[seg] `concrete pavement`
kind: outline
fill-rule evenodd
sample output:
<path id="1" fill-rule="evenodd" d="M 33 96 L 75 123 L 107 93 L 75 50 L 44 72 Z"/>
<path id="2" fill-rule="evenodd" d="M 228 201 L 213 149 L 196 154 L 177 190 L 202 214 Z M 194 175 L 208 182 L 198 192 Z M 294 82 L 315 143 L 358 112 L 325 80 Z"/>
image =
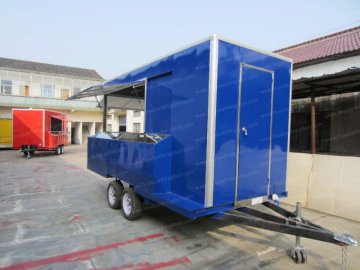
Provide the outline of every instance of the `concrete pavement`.
<path id="1" fill-rule="evenodd" d="M 294 245 L 294 237 L 286 235 L 224 222 L 208 217 L 190 221 L 162 207 L 156 207 L 145 212 L 141 219 L 131 222 L 122 217 L 120 212 L 107 207 L 106 192 L 108 180 L 86 170 L 86 146 L 68 146 L 64 155 L 56 156 L 51 153 L 39 153 L 29 160 L 12 150 L 0 150 L 0 269 L 174 269 L 339 269 L 341 262 L 341 247 L 308 239 L 302 239 L 302 244 L 307 248 L 308 263 L 304 265 L 295 265 L 288 256 L 286 251 Z M 303 215 L 318 224 L 335 231 L 351 233 L 360 240 L 360 223 L 313 211 L 303 209 Z M 360 264 L 360 248 L 349 248 L 348 269 L 357 269 Z"/>

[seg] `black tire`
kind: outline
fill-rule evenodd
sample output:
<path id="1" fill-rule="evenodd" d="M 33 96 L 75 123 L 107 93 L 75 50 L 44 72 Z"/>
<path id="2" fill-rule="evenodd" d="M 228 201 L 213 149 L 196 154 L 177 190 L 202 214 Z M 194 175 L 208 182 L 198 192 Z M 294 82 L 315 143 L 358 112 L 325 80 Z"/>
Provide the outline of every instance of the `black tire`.
<path id="1" fill-rule="evenodd" d="M 55 150 L 55 155 L 60 155 L 61 152 L 60 147 L 56 147 Z"/>
<path id="2" fill-rule="evenodd" d="M 64 154 L 64 145 L 63 145 L 61 146 L 60 147 L 60 154 Z"/>
<path id="3" fill-rule="evenodd" d="M 301 263 L 301 254 L 299 250 L 295 250 L 294 253 L 293 258 L 295 263 L 297 264 Z"/>
<path id="4" fill-rule="evenodd" d="M 306 263 L 307 261 L 307 254 L 305 250 L 302 250 L 300 251 L 301 255 L 301 263 Z"/>
<path id="5" fill-rule="evenodd" d="M 109 207 L 113 209 L 120 209 L 121 207 L 121 201 L 122 195 L 124 188 L 121 182 L 117 181 L 113 180 L 115 181 L 110 182 L 108 186 L 107 193 L 107 199 Z"/>
<path id="6" fill-rule="evenodd" d="M 301 263 L 305 263 L 307 262 L 307 258 L 306 251 L 302 249 L 295 249 L 293 255 L 294 262 L 299 264 Z"/>
<path id="7" fill-rule="evenodd" d="M 138 195 L 130 188 L 126 188 L 123 192 L 121 197 L 122 207 L 121 211 L 123 216 L 127 219 L 130 220 L 135 220 L 139 218 L 142 214 L 143 210 L 143 199 Z"/>
<path id="8" fill-rule="evenodd" d="M 23 152 L 24 157 L 27 157 L 28 156 L 27 152 Z"/>

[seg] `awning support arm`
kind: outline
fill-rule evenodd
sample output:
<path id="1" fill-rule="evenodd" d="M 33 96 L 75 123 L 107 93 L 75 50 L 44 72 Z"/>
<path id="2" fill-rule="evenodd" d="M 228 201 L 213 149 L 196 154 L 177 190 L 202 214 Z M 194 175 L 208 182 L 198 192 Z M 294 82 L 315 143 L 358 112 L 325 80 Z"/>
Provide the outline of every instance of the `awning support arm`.
<path id="1" fill-rule="evenodd" d="M 107 95 L 104 95 L 104 100 L 103 98 L 104 103 L 103 112 L 103 132 L 106 132 L 107 122 Z"/>
<path id="2" fill-rule="evenodd" d="M 136 86 L 133 86 L 134 91 L 137 99 L 142 109 L 143 110 L 144 110 L 139 97 L 136 89 Z"/>
<path id="3" fill-rule="evenodd" d="M 101 105 L 97 98 L 97 95 L 95 95 L 95 98 L 97 102 L 100 109 L 101 111 L 102 109 Z"/>

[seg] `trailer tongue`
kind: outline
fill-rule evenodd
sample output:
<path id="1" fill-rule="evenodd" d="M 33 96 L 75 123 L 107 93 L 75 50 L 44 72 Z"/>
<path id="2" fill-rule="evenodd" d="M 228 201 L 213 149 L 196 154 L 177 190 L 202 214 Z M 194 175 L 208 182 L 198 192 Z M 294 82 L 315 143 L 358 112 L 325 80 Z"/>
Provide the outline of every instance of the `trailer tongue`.
<path id="1" fill-rule="evenodd" d="M 351 235 L 344 233 L 335 233 L 327 229 L 313 223 L 301 217 L 301 204 L 297 202 L 295 214 L 269 201 L 262 203 L 262 204 L 267 211 L 262 211 L 248 207 L 244 207 L 219 214 L 215 218 L 228 221 L 239 224 L 287 234 L 294 235 L 296 236 L 296 242 L 291 254 L 291 256 L 296 263 L 305 263 L 307 260 L 307 256 L 305 248 L 300 245 L 300 237 L 308 238 L 320 241 L 332 243 L 341 246 L 357 246 L 358 244 L 356 240 Z"/>

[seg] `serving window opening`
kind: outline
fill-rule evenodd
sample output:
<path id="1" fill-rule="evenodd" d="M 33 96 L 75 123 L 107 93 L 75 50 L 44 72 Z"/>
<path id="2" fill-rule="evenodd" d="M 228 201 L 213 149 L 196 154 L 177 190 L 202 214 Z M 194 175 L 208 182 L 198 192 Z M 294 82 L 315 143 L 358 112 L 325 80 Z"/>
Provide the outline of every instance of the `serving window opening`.
<path id="1" fill-rule="evenodd" d="M 93 86 L 78 93 L 67 99 L 72 100 L 94 96 L 98 102 L 98 106 L 103 112 L 103 132 L 114 132 L 114 129 L 108 130 L 113 125 L 108 125 L 108 110 L 122 110 L 135 111 L 135 115 L 133 123 L 141 123 L 140 130 L 138 124 L 134 130 L 137 131 L 144 132 L 145 128 L 146 102 L 146 97 L 147 79 L 145 79 L 134 81 L 127 83 L 121 83 L 108 85 L 106 84 Z M 132 129 L 126 127 L 126 132 L 133 132 Z M 138 117 L 139 114 L 144 117 Z M 134 125 L 130 124 L 133 128 Z"/>
<path id="2" fill-rule="evenodd" d="M 145 82 L 143 83 L 129 86 L 120 90 L 107 95 L 107 109 L 127 109 L 126 117 L 131 119 L 125 120 L 128 124 L 124 131 L 119 129 L 119 132 L 143 133 L 144 132 L 145 104 L 146 90 L 146 86 Z"/>
<path id="3" fill-rule="evenodd" d="M 63 130 L 63 121 L 60 119 L 54 117 L 50 117 L 51 121 L 50 130 L 50 132 L 55 133 L 61 133 Z"/>

